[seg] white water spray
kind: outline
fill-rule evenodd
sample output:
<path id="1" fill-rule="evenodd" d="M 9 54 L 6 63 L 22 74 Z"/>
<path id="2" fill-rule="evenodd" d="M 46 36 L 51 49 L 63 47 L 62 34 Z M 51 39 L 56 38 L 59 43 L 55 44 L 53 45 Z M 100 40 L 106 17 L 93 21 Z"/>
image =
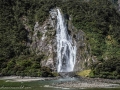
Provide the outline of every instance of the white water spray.
<path id="1" fill-rule="evenodd" d="M 57 14 L 58 12 L 57 19 L 57 57 L 58 63 L 57 72 L 72 72 L 74 69 L 74 67 L 76 59 L 76 45 L 73 44 L 71 36 L 68 34 L 67 27 L 66 25 L 63 17 L 62 14 L 58 8 L 57 10 Z"/>

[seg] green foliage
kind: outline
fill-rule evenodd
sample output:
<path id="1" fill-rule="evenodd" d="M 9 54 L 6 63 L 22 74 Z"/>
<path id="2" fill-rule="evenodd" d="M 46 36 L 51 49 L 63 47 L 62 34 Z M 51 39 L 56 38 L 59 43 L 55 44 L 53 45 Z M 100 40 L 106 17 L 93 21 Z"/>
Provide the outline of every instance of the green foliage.
<path id="1" fill-rule="evenodd" d="M 52 77 L 53 76 L 51 72 L 53 71 L 49 68 L 44 66 L 44 67 L 41 68 L 42 73 L 42 77 Z"/>
<path id="2" fill-rule="evenodd" d="M 42 55 L 37 56 L 31 55 L 27 56 L 25 55 L 21 55 L 21 56 L 14 58 L 8 62 L 7 63 L 6 65 L 8 66 L 4 67 L 4 69 L 2 69 L 0 74 L 2 75 L 6 75 L 4 76 L 8 75 L 12 75 L 25 76 L 42 76 L 42 74 L 43 70 L 39 69 L 41 68 L 40 63 L 40 61 L 45 57 Z M 49 76 L 49 73 L 48 74 Z"/>
<path id="3" fill-rule="evenodd" d="M 88 2 L 86 2 L 78 0 L 68 0 L 66 3 L 65 1 L 63 6 L 61 6 L 64 13 L 72 18 L 73 23 L 74 25 L 78 30 L 78 32 L 80 28 L 82 30 L 86 33 L 87 37 L 87 41 L 90 43 L 91 49 L 91 54 L 95 56 L 97 56 L 98 62 L 100 64 L 96 64 L 92 66 L 91 78 L 92 77 L 97 76 L 95 77 L 110 78 L 119 78 L 120 72 L 117 72 L 119 71 L 119 67 L 118 66 L 115 62 L 119 62 L 120 54 L 120 16 L 119 12 L 117 11 L 115 6 L 108 0 L 91 0 Z M 115 3 L 116 3 L 116 1 L 112 2 Z M 116 61 L 113 59 L 116 58 Z M 115 64 L 112 64 L 113 62 Z M 112 68 L 115 67 L 115 69 Z M 118 67 L 118 70 L 116 68 Z M 107 59 L 107 64 L 106 62 Z M 112 63 L 111 62 L 112 60 Z M 110 66 L 111 65 L 113 66 Z"/>
<path id="4" fill-rule="evenodd" d="M 105 0 L 90 0 L 89 4 L 88 2 L 86 2 L 69 0 L 69 2 L 65 2 L 68 4 L 64 4 L 63 9 L 63 11 L 69 15 L 72 15 L 73 21 L 73 23 L 76 28 L 84 30 L 84 31 L 87 35 L 88 39 L 88 43 L 89 42 L 91 46 L 92 54 L 99 57 L 100 55 L 100 57 L 105 54 L 108 50 L 110 48 L 112 48 L 113 44 L 110 45 L 112 46 L 107 46 L 105 39 L 106 39 L 107 35 L 111 35 L 113 38 L 117 43 L 116 45 L 119 45 L 119 42 L 120 34 L 117 33 L 120 31 L 120 27 L 119 19 L 120 21 L 120 16 L 117 12 L 114 6 L 109 1 Z M 108 52 L 112 52 L 111 50 Z M 115 48 L 114 49 L 115 51 Z"/>
<path id="5" fill-rule="evenodd" d="M 40 65 L 40 61 L 44 59 L 46 57 L 43 55 L 38 56 L 34 55 L 31 55 L 31 53 L 26 45 L 26 44 L 28 40 L 27 36 L 28 32 L 23 24 L 23 17 L 26 17 L 27 21 L 27 26 L 28 24 L 32 30 L 36 21 L 40 23 L 41 24 L 43 24 L 46 19 L 48 18 L 50 9 L 57 7 L 60 7 L 65 15 L 65 16 L 68 20 L 70 16 L 74 25 L 77 29 L 78 31 L 74 31 L 78 33 L 81 28 L 86 34 L 88 43 L 90 43 L 92 53 L 91 54 L 95 56 L 97 56 L 99 64 L 97 64 L 93 65 L 92 70 L 93 71 L 91 75 L 93 78 L 93 76 L 97 76 L 106 78 L 114 78 L 115 76 L 120 79 L 120 72 L 119 68 L 120 68 L 115 62 L 119 62 L 120 50 L 120 15 L 119 13 L 111 2 L 109 2 L 112 0 L 91 0 L 89 2 L 85 2 L 82 0 L 0 0 L 0 65 L 1 63 L 0 70 L 0 74 L 3 75 L 20 75 L 25 76 L 23 75 L 34 76 L 46 76 L 46 72 L 52 76 L 51 69 L 50 71 L 47 67 L 44 72 Z M 110 66 L 108 65 L 113 65 L 117 66 L 114 69 Z M 41 38 L 41 33 L 37 33 L 38 37 Z M 112 3 L 116 3 L 117 0 L 113 0 L 111 1 L 115 1 Z M 51 36 L 53 35 L 48 35 Z M 106 60 L 107 57 L 107 62 Z M 116 60 L 113 59 L 115 58 Z"/>
<path id="6" fill-rule="evenodd" d="M 42 32 L 41 34 L 38 30 L 37 35 L 37 37 L 40 39 L 42 36 Z"/>
<path id="7" fill-rule="evenodd" d="M 30 27 L 32 30 L 35 22 L 36 21 L 37 21 L 41 24 L 43 23 L 48 16 L 49 14 L 49 10 L 54 7 L 56 6 L 56 0 L 1 0 L 0 3 L 0 14 L 1 12 L 0 19 L 0 65 L 1 63 L 0 70 L 0 75 L 12 75 L 31 76 L 41 76 L 41 72 L 40 67 L 41 69 L 40 61 L 46 56 L 42 55 L 39 56 L 33 55 L 32 56 L 26 44 L 28 40 L 27 35 L 28 35 L 28 31 L 26 30 L 24 25 L 23 22 L 25 16 L 27 20 L 26 24 L 30 26 Z M 39 33 L 37 34 L 39 38 L 42 36 L 41 33 Z"/>
<path id="8" fill-rule="evenodd" d="M 89 75 L 89 77 L 94 78 L 95 76 L 94 71 L 92 69 Z"/>
<path id="9" fill-rule="evenodd" d="M 115 58 L 112 58 L 103 62 L 98 64 L 94 70 L 95 71 L 92 71 L 95 76 L 98 77 L 105 78 L 116 79 L 120 78 L 120 58 L 119 58 L 113 57 Z"/>

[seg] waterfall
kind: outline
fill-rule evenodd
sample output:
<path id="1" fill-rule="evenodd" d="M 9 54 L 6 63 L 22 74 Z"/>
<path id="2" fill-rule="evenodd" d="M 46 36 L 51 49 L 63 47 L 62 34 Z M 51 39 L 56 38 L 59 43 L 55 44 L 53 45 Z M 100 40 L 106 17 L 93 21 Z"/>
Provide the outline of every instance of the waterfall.
<path id="1" fill-rule="evenodd" d="M 56 33 L 57 37 L 57 59 L 58 63 L 57 72 L 72 72 L 74 69 L 74 67 L 76 59 L 76 45 L 74 45 L 73 41 L 72 43 L 72 39 L 71 37 L 68 33 L 67 27 L 65 21 L 64 16 L 63 18 L 61 11 L 60 13 L 60 9 L 57 9 L 57 35 Z"/>

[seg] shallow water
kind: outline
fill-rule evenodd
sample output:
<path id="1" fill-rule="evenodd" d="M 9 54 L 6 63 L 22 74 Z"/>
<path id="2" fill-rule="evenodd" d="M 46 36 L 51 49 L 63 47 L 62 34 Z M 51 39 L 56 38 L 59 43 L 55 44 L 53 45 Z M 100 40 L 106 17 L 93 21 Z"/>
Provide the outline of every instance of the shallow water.
<path id="1" fill-rule="evenodd" d="M 71 81 L 76 81 L 79 79 L 75 78 L 64 78 L 64 79 L 50 80 L 42 81 L 38 81 L 24 82 L 8 82 L 0 80 L 0 90 L 82 90 L 85 88 L 78 88 L 80 89 L 72 88 L 65 88 L 51 87 L 50 85 L 54 83 L 62 82 Z M 90 89 L 84 89 L 87 90 L 120 90 L 120 88 L 92 88 Z"/>

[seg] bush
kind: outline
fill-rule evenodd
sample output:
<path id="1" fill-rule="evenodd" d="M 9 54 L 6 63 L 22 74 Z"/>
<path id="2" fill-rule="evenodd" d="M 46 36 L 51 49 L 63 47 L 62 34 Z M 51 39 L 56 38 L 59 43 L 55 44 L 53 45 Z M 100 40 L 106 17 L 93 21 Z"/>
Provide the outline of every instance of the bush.
<path id="1" fill-rule="evenodd" d="M 112 58 L 112 59 L 104 61 L 103 63 L 99 64 L 98 65 L 94 67 L 94 72 L 95 76 L 102 77 L 100 78 L 105 78 L 116 79 L 117 78 L 118 80 L 120 73 L 119 73 L 120 59 L 118 58 Z"/>

